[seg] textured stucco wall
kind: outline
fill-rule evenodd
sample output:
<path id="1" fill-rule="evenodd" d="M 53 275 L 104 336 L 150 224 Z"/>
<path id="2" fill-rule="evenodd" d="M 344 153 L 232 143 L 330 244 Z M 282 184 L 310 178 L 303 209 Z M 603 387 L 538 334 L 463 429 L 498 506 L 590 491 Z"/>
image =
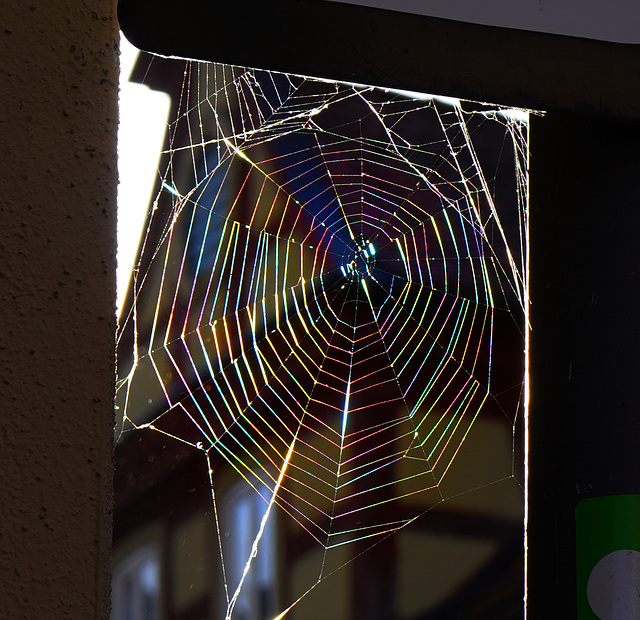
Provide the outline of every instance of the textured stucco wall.
<path id="1" fill-rule="evenodd" d="M 111 438 L 113 390 L 115 224 L 117 99 L 117 30 L 114 0 L 27 0 L 20 2 L 0 1 L 0 138 L 2 146 L 0 173 L 0 450 L 2 468 L 0 493 L 0 616 L 10 618 L 108 618 L 111 521 Z"/>

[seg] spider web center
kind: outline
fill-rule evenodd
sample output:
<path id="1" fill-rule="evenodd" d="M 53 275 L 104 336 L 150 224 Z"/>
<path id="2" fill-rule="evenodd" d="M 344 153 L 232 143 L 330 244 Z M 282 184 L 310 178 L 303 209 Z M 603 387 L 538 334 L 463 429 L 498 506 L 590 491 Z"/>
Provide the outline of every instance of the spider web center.
<path id="1" fill-rule="evenodd" d="M 342 275 L 350 281 L 359 280 L 371 276 L 376 264 L 376 246 L 370 241 L 362 241 L 358 243 L 356 241 L 347 251 L 343 257 L 341 268 Z"/>

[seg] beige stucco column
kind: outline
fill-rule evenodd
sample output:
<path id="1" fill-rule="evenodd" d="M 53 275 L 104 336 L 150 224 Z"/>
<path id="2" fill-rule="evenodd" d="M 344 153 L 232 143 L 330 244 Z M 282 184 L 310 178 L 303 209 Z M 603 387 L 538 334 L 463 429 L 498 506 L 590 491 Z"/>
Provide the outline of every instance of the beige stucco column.
<path id="1" fill-rule="evenodd" d="M 1 1 L 0 15 L 0 140 L 2 145 L 0 183 L 0 593 L 3 618 L 108 618 L 111 521 L 111 460 L 114 359 L 115 224 L 118 51 L 114 0 L 26 0 L 22 2 Z"/>

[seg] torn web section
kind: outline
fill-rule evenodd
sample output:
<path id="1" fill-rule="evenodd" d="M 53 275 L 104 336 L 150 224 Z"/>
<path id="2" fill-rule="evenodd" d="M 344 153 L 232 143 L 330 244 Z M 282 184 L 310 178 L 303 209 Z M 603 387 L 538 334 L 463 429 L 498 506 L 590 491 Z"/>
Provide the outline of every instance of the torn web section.
<path id="1" fill-rule="evenodd" d="M 207 583 L 201 604 L 209 617 L 254 619 L 271 617 L 414 618 L 447 607 L 484 604 L 477 583 L 493 584 L 502 609 L 519 605 L 522 593 L 523 401 L 526 264 L 527 135 L 524 114 L 455 100 L 212 64 L 186 63 L 172 90 L 176 108 L 162 174 L 134 279 L 133 303 L 120 333 L 119 403 L 126 419 L 119 449 L 126 451 L 139 430 L 166 438 L 205 457 L 209 473 L 207 533 Z"/>

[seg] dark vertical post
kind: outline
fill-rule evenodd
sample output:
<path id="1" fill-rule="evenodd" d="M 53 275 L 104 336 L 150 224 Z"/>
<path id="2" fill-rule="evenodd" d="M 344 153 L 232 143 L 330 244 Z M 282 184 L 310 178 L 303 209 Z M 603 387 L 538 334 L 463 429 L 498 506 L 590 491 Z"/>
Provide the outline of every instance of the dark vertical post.
<path id="1" fill-rule="evenodd" d="M 2 144 L 0 211 L 0 453 L 2 461 L 0 492 L 0 616 L 7 618 L 109 619 L 114 371 L 115 291 L 116 151 L 118 69 L 118 33 L 112 0 L 69 0 L 55 2 L 2 2 L 0 37 L 0 140 Z"/>
<path id="2" fill-rule="evenodd" d="M 531 357 L 530 458 L 528 598 L 530 618 L 545 617 L 582 618 L 590 615 L 576 615 L 578 596 L 587 607 L 584 576 L 576 581 L 576 569 L 591 571 L 577 565 L 591 541 L 579 538 L 576 546 L 575 506 L 592 498 L 640 493 L 640 193 L 640 126 L 585 115 L 552 113 L 533 119 L 531 129 L 530 171 L 531 191 Z M 600 528 L 607 537 L 612 523 L 601 515 Z M 638 523 L 638 514 L 626 516 Z"/>

